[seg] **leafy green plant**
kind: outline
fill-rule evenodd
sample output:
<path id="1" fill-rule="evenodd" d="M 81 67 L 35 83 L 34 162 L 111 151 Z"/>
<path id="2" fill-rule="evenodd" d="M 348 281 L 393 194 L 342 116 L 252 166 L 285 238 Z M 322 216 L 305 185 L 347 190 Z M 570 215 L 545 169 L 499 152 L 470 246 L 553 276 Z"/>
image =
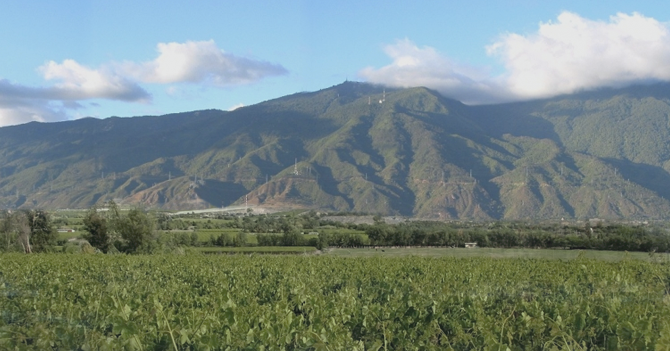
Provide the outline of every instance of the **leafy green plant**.
<path id="1" fill-rule="evenodd" d="M 169 255 L 37 255 L 3 254 L 0 272 L 0 347 L 7 349 L 196 349 L 378 349 L 508 349 L 512 350 L 575 349 L 603 350 L 614 349 L 661 349 L 667 345 L 668 331 L 670 266 L 666 264 L 629 260 L 611 263 L 581 257 L 574 260 L 422 258 L 418 257 L 353 259 L 323 256 Z"/>

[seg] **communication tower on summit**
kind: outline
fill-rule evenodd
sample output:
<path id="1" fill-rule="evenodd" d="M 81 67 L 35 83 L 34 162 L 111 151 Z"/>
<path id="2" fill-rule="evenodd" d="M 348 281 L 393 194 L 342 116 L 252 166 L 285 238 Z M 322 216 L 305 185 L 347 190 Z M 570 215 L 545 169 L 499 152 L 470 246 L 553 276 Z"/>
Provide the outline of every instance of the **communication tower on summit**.
<path id="1" fill-rule="evenodd" d="M 385 88 L 383 91 L 383 96 L 381 100 L 379 100 L 379 102 L 381 105 L 384 101 L 385 103 Z"/>
<path id="2" fill-rule="evenodd" d="M 297 176 L 299 175 L 299 172 L 297 166 L 297 157 L 294 162 L 294 169 L 293 174 Z"/>

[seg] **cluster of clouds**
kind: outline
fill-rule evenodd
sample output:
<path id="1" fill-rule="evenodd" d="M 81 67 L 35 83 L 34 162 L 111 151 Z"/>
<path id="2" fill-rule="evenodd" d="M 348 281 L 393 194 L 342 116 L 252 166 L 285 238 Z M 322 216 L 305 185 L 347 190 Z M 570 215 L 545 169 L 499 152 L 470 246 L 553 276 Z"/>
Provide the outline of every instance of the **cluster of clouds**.
<path id="1" fill-rule="evenodd" d="M 68 111 L 82 107 L 80 100 L 101 99 L 129 102 L 150 102 L 152 97 L 140 84 L 163 84 L 186 83 L 209 85 L 219 87 L 228 87 L 253 83 L 268 77 L 288 74 L 287 70 L 280 65 L 238 56 L 219 49 L 214 41 L 191 41 L 183 43 L 161 43 L 157 45 L 158 56 L 153 60 L 145 62 L 111 62 L 96 68 L 85 67 L 74 60 L 65 60 L 61 63 L 49 61 L 38 69 L 44 79 L 55 83 L 47 87 L 31 87 L 0 79 L 0 125 L 9 125 L 33 121 L 54 121 L 67 119 Z"/>
<path id="2" fill-rule="evenodd" d="M 445 95 L 470 104 L 481 104 L 542 98 L 602 87 L 617 87 L 638 83 L 670 80 L 670 29 L 667 24 L 637 13 L 614 15 L 606 21 L 591 20 L 570 12 L 562 12 L 555 21 L 540 23 L 537 31 L 529 34 L 505 33 L 484 49 L 488 55 L 498 60 L 504 69 L 502 74 L 493 74 L 490 69 L 458 63 L 431 47 L 420 47 L 408 39 L 400 40 L 384 48 L 392 63 L 380 68 L 366 67 L 358 74 L 368 82 L 401 87 L 424 86 L 440 91 Z M 212 40 L 157 44 L 157 58 L 143 62 L 110 62 L 94 68 L 85 66 L 73 60 L 46 63 L 37 69 L 49 86 L 32 87 L 0 79 L 0 126 L 36 121 L 54 121 L 68 119 L 72 110 L 83 108 L 82 101 L 96 99 L 145 103 L 153 98 L 142 84 L 164 84 L 168 93 L 175 88 L 172 84 L 193 84 L 217 87 L 230 87 L 254 83 L 268 77 L 285 75 L 289 72 L 281 65 L 234 55 L 223 51 Z"/>
<path id="3" fill-rule="evenodd" d="M 470 67 L 454 62 L 431 47 L 419 47 L 409 40 L 401 40 L 385 48 L 386 53 L 392 60 L 392 64 L 379 68 L 367 67 L 359 74 L 370 82 L 402 87 L 417 86 L 426 86 L 467 103 L 478 104 L 542 98 L 602 87 L 619 87 L 637 83 L 670 80 L 670 31 L 667 25 L 638 13 L 626 14 L 620 13 L 604 21 L 589 20 L 571 12 L 562 12 L 555 22 L 540 23 L 538 31 L 527 35 L 508 33 L 501 36 L 491 45 L 486 48 L 487 54 L 500 59 L 505 68 L 504 74 L 493 75 L 484 68 Z"/>

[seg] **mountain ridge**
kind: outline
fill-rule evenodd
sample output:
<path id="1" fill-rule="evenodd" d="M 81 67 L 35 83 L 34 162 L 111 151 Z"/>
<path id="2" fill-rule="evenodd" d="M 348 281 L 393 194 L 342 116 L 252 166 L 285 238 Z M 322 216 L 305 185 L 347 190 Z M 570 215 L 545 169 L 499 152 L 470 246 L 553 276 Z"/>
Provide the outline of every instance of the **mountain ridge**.
<path id="1" fill-rule="evenodd" d="M 197 209 L 247 203 L 256 205 L 394 214 L 441 219 L 608 218 L 667 218 L 670 211 L 670 189 L 665 186 L 670 179 L 670 85 L 662 84 L 581 93 L 542 100 L 470 107 L 424 87 L 400 89 L 355 82 L 346 82 L 320 91 L 297 93 L 230 111 L 206 110 L 157 116 L 79 120 L 55 123 L 36 123 L 0 128 L 0 207 L 81 208 L 113 199 L 128 204 L 175 210 Z"/>

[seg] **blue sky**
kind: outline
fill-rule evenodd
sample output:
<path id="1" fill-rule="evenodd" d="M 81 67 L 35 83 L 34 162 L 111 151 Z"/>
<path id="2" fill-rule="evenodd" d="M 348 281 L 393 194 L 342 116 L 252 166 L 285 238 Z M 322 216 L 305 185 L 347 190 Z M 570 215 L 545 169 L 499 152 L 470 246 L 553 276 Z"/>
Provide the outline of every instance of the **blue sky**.
<path id="1" fill-rule="evenodd" d="M 0 1 L 0 125 L 94 117 L 152 115 L 212 108 L 227 110 L 301 91 L 312 91 L 338 84 L 346 79 L 398 86 L 427 86 L 471 104 L 529 99 L 606 86 L 619 86 L 642 81 L 670 80 L 670 4 L 666 1 L 548 1 L 517 0 L 489 1 L 417 1 L 400 3 L 388 1 L 168 1 Z"/>

